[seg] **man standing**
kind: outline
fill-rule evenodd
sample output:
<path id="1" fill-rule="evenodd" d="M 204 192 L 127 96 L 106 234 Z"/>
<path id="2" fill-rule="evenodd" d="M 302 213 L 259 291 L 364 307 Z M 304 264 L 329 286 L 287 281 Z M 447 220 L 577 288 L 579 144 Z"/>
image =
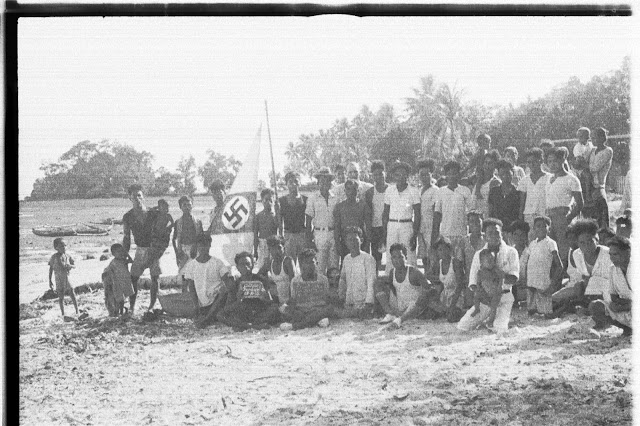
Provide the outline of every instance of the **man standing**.
<path id="1" fill-rule="evenodd" d="M 507 331 L 511 311 L 514 299 L 511 288 L 518 280 L 519 272 L 519 259 L 517 250 L 507 245 L 502 238 L 502 224 L 498 219 L 489 218 L 484 221 L 483 226 L 487 242 L 483 248 L 491 250 L 496 256 L 496 266 L 504 275 L 504 280 L 502 284 L 502 292 L 499 304 L 497 308 L 493 329 L 499 334 Z M 491 308 L 484 304 L 480 304 L 480 312 L 473 317 L 474 307 L 470 308 L 459 322 L 457 328 L 462 331 L 473 331 L 487 319 L 491 312 Z M 478 275 L 480 268 L 479 250 L 472 260 L 469 277 L 469 288 L 475 292 L 479 286 Z"/>
<path id="2" fill-rule="evenodd" d="M 607 130 L 599 126 L 594 132 L 595 140 L 595 149 L 591 151 L 588 161 L 590 171 L 593 177 L 593 182 L 594 190 L 592 197 L 594 204 L 594 216 L 593 218 L 597 220 L 600 227 L 609 227 L 609 211 L 606 196 L 606 182 L 607 176 L 612 164 L 613 149 L 607 145 Z"/>
<path id="3" fill-rule="evenodd" d="M 514 167 L 512 163 L 506 160 L 500 160 L 497 165 L 498 172 L 501 182 L 499 186 L 491 188 L 489 195 L 489 217 L 496 218 L 509 225 L 519 219 L 520 201 L 520 195 L 516 188 L 512 183 L 514 172 Z"/>
<path id="4" fill-rule="evenodd" d="M 175 221 L 175 229 L 173 237 L 173 242 L 178 268 L 178 282 L 182 284 L 182 270 L 188 261 L 197 255 L 195 248 L 197 237 L 203 233 L 203 226 L 201 221 L 192 215 L 192 208 L 193 198 L 190 196 L 183 196 L 177 201 L 183 213 L 181 217 Z M 183 293 L 189 288 L 183 284 Z"/>
<path id="5" fill-rule="evenodd" d="M 380 269 L 381 265 L 382 254 L 380 250 L 385 247 L 384 232 L 382 217 L 384 209 L 384 202 L 385 192 L 389 185 L 386 182 L 385 166 L 383 162 L 379 160 L 373 161 L 370 169 L 374 182 L 374 186 L 365 192 L 365 200 L 371 211 L 371 224 L 369 224 L 371 253 L 376 260 L 377 269 Z"/>
<path id="6" fill-rule="evenodd" d="M 575 217 L 579 214 L 583 207 L 583 200 L 580 182 L 575 175 L 568 173 L 564 167 L 568 151 L 566 148 L 562 147 L 552 148 L 547 157 L 547 163 L 551 173 L 554 173 L 548 177 L 545 188 L 547 215 L 551 220 L 551 237 L 556 241 L 558 248 L 558 252 L 563 263 L 563 266 L 567 264 L 569 245 L 566 235 L 566 231 L 568 226 Z"/>
<path id="7" fill-rule="evenodd" d="M 334 235 L 336 247 L 341 259 L 349 252 L 346 242 L 347 230 L 350 228 L 358 228 L 363 230 L 363 239 L 361 248 L 364 252 L 369 240 L 369 231 L 367 228 L 368 223 L 371 223 L 371 212 L 368 206 L 363 199 L 358 199 L 358 182 L 349 178 L 345 183 L 346 200 L 339 202 L 335 208 L 334 213 Z"/>
<path id="8" fill-rule="evenodd" d="M 383 226 L 386 231 L 385 239 L 387 249 L 385 271 L 388 275 L 392 267 L 390 248 L 393 243 L 403 243 L 410 251 L 408 258 L 410 265 L 416 267 L 416 252 L 417 238 L 420 231 L 421 218 L 420 201 L 420 195 L 417 188 L 409 186 L 407 180 L 411 170 L 411 166 L 404 162 L 396 162 L 390 169 L 396 184 L 389 187 L 385 193 L 385 203 L 383 215 Z"/>
<path id="9" fill-rule="evenodd" d="M 286 196 L 280 197 L 279 201 L 280 207 L 280 215 L 281 225 L 284 229 L 285 247 L 285 254 L 291 257 L 297 265 L 298 260 L 297 258 L 300 252 L 305 249 L 311 240 L 310 236 L 311 230 L 307 222 L 305 213 L 307 202 L 307 197 L 303 195 L 299 194 L 299 184 L 300 175 L 296 172 L 290 171 L 285 176 L 285 182 L 288 188 L 289 192 Z"/>
<path id="10" fill-rule="evenodd" d="M 546 184 L 549 174 L 543 171 L 541 167 L 544 161 L 544 154 L 541 148 L 531 148 L 526 155 L 526 159 L 530 174 L 520 181 L 517 189 L 520 194 L 520 217 L 529 224 L 529 229 L 533 231 L 533 221 L 536 216 L 541 216 L 546 215 Z M 530 231 L 529 240 L 533 240 L 533 235 Z"/>
<path id="11" fill-rule="evenodd" d="M 225 196 L 225 185 L 220 179 L 216 179 L 209 185 L 209 189 L 213 198 L 215 204 L 213 209 L 210 214 L 210 224 L 207 233 L 211 234 L 213 232 L 214 226 L 213 226 L 216 216 L 223 207 Z"/>
<path id="12" fill-rule="evenodd" d="M 435 250 L 432 249 L 431 243 L 433 228 L 433 222 L 436 197 L 439 189 L 435 184 L 433 180 L 432 175 L 435 170 L 435 162 L 431 159 L 425 159 L 418 161 L 417 165 L 419 172 L 419 176 L 422 184 L 421 191 L 421 216 L 420 233 L 418 237 L 418 255 L 422 260 L 425 273 L 431 270 L 432 265 L 435 260 Z"/>
<path id="13" fill-rule="evenodd" d="M 431 244 L 433 245 L 439 236 L 447 237 L 452 243 L 453 257 L 461 262 L 465 262 L 465 244 L 467 237 L 467 213 L 470 209 L 472 201 L 471 191 L 466 186 L 459 185 L 461 165 L 456 161 L 452 161 L 444 165 L 444 174 L 446 175 L 447 185 L 439 189 L 436 198 L 434 213 L 432 239 Z"/>
<path id="14" fill-rule="evenodd" d="M 142 191 L 142 187 L 138 184 L 133 184 L 128 189 L 129 198 L 133 206 L 123 217 L 123 249 L 128 252 L 131 245 L 131 234 L 133 234 L 136 250 L 133 263 L 131 267 L 131 276 L 134 293 L 130 298 L 131 313 L 133 313 L 138 291 L 138 281 L 149 262 L 151 240 L 154 236 L 153 231 L 157 213 L 149 210 L 144 203 L 144 196 Z M 157 259 L 149 265 L 149 269 L 151 277 L 151 297 L 149 310 L 152 310 L 156 301 L 158 289 L 158 280 L 162 272 L 159 265 L 159 259 Z"/>
<path id="15" fill-rule="evenodd" d="M 321 275 L 327 276 L 327 268 L 338 267 L 339 263 L 334 235 L 334 211 L 338 202 L 337 198 L 330 189 L 334 178 L 328 167 L 323 167 L 314 175 L 318 181 L 319 192 L 313 194 L 308 198 L 305 213 L 307 217 L 307 223 L 312 224 L 314 239 L 317 251 L 318 263 L 318 269 Z"/>

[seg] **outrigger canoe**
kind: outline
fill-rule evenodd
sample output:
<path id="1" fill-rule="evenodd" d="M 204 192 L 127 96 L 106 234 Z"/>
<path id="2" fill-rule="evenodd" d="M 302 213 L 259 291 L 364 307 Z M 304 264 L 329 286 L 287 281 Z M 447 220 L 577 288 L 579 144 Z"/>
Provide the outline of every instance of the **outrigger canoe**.
<path id="1" fill-rule="evenodd" d="M 35 235 L 47 237 L 80 236 L 101 236 L 108 235 L 113 225 L 106 227 L 99 224 L 82 223 L 77 224 L 56 226 L 49 226 L 47 225 L 32 229 L 32 231 Z"/>

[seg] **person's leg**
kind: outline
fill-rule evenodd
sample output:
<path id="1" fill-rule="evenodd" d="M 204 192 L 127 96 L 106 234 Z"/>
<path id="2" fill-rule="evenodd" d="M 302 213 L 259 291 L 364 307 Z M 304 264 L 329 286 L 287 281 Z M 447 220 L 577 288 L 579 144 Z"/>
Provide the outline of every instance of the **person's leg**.
<path id="1" fill-rule="evenodd" d="M 610 320 L 606 313 L 606 308 L 603 300 L 595 300 L 590 303 L 588 307 L 590 316 L 592 317 L 595 323 L 594 330 L 603 329 L 610 325 Z"/>
<path id="2" fill-rule="evenodd" d="M 390 288 L 377 280 L 375 284 L 375 295 L 376 299 L 379 303 L 385 315 L 386 315 L 385 320 L 390 316 L 396 316 L 397 312 L 391 305 L 390 300 Z"/>
<path id="3" fill-rule="evenodd" d="M 388 274 L 392 268 L 390 249 L 391 245 L 397 242 L 400 242 L 400 223 L 394 222 L 388 222 L 387 230 L 386 247 L 386 255 L 385 274 Z"/>
<path id="4" fill-rule="evenodd" d="M 330 239 L 334 239 L 332 235 L 329 231 L 325 231 L 315 230 L 314 233 L 315 242 L 317 250 L 317 256 L 318 264 L 317 271 L 321 274 L 326 276 L 326 274 L 329 262 Z"/>
<path id="5" fill-rule="evenodd" d="M 253 324 L 254 328 L 266 328 L 270 325 L 275 325 L 279 323 L 280 317 L 280 313 L 277 304 L 273 303 L 269 303 L 263 307 L 255 314 Z"/>
<path id="6" fill-rule="evenodd" d="M 64 291 L 58 291 L 59 306 L 61 311 L 62 316 L 64 316 Z"/>
<path id="7" fill-rule="evenodd" d="M 565 209 L 551 209 L 549 216 L 552 222 L 551 225 L 551 230 L 552 238 L 556 241 L 558 248 L 558 253 L 564 265 L 567 264 L 569 245 L 566 235 L 566 231 L 568 226 Z"/>
<path id="8" fill-rule="evenodd" d="M 155 259 L 151 264 L 149 268 L 151 278 L 150 299 L 151 297 L 149 309 L 151 311 L 155 305 L 157 299 L 157 295 L 159 290 L 159 278 L 162 272 L 159 263 L 159 259 Z"/>
<path id="9" fill-rule="evenodd" d="M 508 292 L 509 293 L 503 293 L 499 304 L 497 308 L 496 315 L 494 322 L 494 330 L 498 333 L 502 333 L 507 331 L 514 299 L 512 293 Z"/>
<path id="10" fill-rule="evenodd" d="M 293 327 L 293 330 L 297 330 L 316 326 L 322 319 L 330 317 L 330 311 L 326 308 L 317 308 L 312 310 L 301 311 L 299 315 L 294 315 L 291 322 Z"/>
<path id="11" fill-rule="evenodd" d="M 549 317 L 553 313 L 552 306 L 552 296 L 545 294 L 540 291 L 537 291 L 535 296 L 536 298 L 536 304 L 538 312 L 545 315 L 545 317 Z"/>
<path id="12" fill-rule="evenodd" d="M 77 314 L 79 313 L 78 308 L 77 299 L 76 301 L 75 293 L 73 287 L 69 286 L 70 297 L 72 301 L 74 306 L 75 312 Z"/>
<path id="13" fill-rule="evenodd" d="M 457 325 L 457 329 L 464 332 L 475 330 L 483 321 L 487 319 L 490 313 L 490 308 L 486 305 L 480 303 L 480 311 L 476 316 L 472 316 L 475 308 L 471 307 L 464 315 L 460 320 Z"/>
<path id="14" fill-rule="evenodd" d="M 528 287 L 527 290 L 527 309 L 530 316 L 536 312 L 535 299 L 535 289 L 533 288 Z"/>
<path id="15" fill-rule="evenodd" d="M 372 227 L 371 230 L 371 253 L 375 260 L 376 260 L 377 270 L 379 270 L 381 265 L 382 253 L 380 253 L 379 249 L 381 245 L 382 239 L 382 227 Z"/>
<path id="16" fill-rule="evenodd" d="M 245 320 L 247 308 L 240 300 L 227 307 L 217 314 L 217 320 L 221 323 L 233 328 L 235 332 L 236 331 L 242 331 L 250 328 L 249 324 Z"/>

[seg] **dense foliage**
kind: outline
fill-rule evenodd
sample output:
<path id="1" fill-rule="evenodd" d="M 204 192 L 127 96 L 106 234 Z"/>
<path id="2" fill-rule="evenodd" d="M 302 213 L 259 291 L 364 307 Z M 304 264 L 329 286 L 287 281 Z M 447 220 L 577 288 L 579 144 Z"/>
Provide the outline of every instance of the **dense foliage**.
<path id="1" fill-rule="evenodd" d="M 194 157 L 182 158 L 175 172 L 162 167 L 154 170 L 152 166 L 153 155 L 145 151 L 139 152 L 129 145 L 110 142 L 106 140 L 96 143 L 87 140 L 78 143 L 62 155 L 57 162 L 41 165 L 46 176 L 36 180 L 29 200 L 85 198 L 101 198 L 125 196 L 128 186 L 134 183 L 140 183 L 148 195 L 160 196 L 174 193 L 178 194 L 193 193 L 197 190 L 195 179 L 198 174 L 203 179 L 206 185 L 214 178 L 220 178 L 229 187 L 233 181 L 241 163 L 232 157 L 229 158 L 210 150 L 208 162 L 198 169 Z"/>
<path id="2" fill-rule="evenodd" d="M 376 113 L 365 106 L 351 121 L 345 118 L 335 121 L 331 127 L 316 134 L 301 135 L 298 141 L 290 143 L 286 152 L 288 160 L 287 170 L 297 170 L 310 176 L 319 166 L 356 161 L 366 171 L 371 160 L 380 159 L 388 163 L 399 159 L 414 165 L 418 157 L 434 158 L 440 166 L 451 158 L 466 163 L 476 148 L 475 139 L 480 133 L 490 133 L 495 147 L 516 146 L 520 152 L 539 144 L 542 139 L 556 140 L 574 138 L 577 129 L 582 126 L 607 128 L 611 135 L 628 134 L 630 130 L 630 60 L 627 56 L 619 69 L 593 78 L 585 84 L 574 77 L 539 99 L 527 101 L 518 106 L 488 106 L 465 100 L 464 91 L 443 83 L 437 84 L 431 75 L 421 79 L 419 88 L 413 90 L 413 96 L 405 99 L 406 109 L 398 115 L 389 104 L 382 105 Z"/>

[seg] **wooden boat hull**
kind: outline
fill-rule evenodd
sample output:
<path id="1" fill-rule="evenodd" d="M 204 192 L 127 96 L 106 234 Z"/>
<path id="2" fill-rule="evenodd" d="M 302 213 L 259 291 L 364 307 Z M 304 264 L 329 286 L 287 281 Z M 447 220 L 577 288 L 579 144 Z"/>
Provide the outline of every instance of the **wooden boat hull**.
<path id="1" fill-rule="evenodd" d="M 78 236 L 101 236 L 108 235 L 112 227 L 113 226 L 106 227 L 96 224 L 80 223 L 80 224 L 56 226 L 42 226 L 37 228 L 33 228 L 32 231 L 36 236 L 51 237 Z"/>

